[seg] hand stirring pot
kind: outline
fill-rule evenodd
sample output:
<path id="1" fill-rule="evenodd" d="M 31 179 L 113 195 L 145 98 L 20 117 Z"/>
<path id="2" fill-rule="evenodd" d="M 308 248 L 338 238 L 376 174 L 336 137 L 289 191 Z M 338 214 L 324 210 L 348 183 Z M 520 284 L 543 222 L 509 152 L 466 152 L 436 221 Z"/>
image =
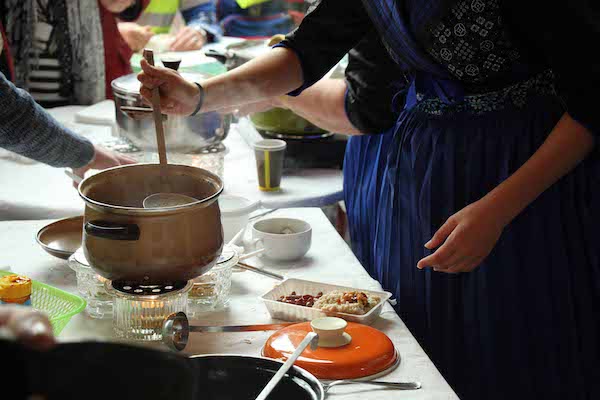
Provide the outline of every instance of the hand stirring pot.
<path id="1" fill-rule="evenodd" d="M 164 127 L 162 121 L 162 117 L 160 101 L 159 87 L 152 89 L 152 111 L 156 129 L 157 145 L 160 165 L 165 169 L 167 165 L 166 151 L 166 147 L 164 135 Z M 170 193 L 168 190 L 163 193 L 157 193 L 147 196 L 143 201 L 143 208 L 152 208 L 173 207 L 188 204 L 197 201 L 197 199 L 182 194 L 174 193 Z M 143 53 L 144 57 L 149 64 L 154 66 L 154 58 L 153 51 L 149 49 L 145 49 Z M 168 184 L 166 176 L 163 176 L 163 187 L 168 189 Z"/>

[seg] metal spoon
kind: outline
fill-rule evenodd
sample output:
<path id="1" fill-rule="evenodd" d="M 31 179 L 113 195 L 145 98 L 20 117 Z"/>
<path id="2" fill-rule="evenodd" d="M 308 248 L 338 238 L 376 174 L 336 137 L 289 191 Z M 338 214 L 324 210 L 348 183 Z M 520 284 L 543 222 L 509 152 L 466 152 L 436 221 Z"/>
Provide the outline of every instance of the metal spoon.
<path id="1" fill-rule="evenodd" d="M 143 208 L 155 208 L 174 207 L 183 205 L 191 203 L 198 201 L 198 199 L 186 195 L 175 193 L 156 193 L 146 197 L 143 201 Z"/>
<path id="2" fill-rule="evenodd" d="M 269 395 L 276 386 L 285 375 L 306 348 L 310 345 L 312 350 L 316 349 L 318 341 L 318 335 L 314 332 L 309 332 L 294 352 L 279 369 L 256 398 L 256 400 L 266 400 Z"/>
<path id="3" fill-rule="evenodd" d="M 339 385 L 355 383 L 368 384 L 376 385 L 395 389 L 400 390 L 417 390 L 421 388 L 421 382 L 396 382 L 374 381 L 370 381 L 354 380 L 348 379 L 350 380 L 338 380 L 323 384 L 324 390 L 326 394 L 331 387 Z"/>
<path id="4" fill-rule="evenodd" d="M 172 350 L 179 351 L 184 350 L 188 342 L 190 332 L 214 333 L 227 332 L 249 332 L 277 330 L 296 323 L 295 322 L 287 323 L 264 324 L 252 325 L 216 326 L 191 326 L 185 312 L 177 312 L 169 315 L 163 323 L 162 332 L 162 339 L 163 343 Z"/>

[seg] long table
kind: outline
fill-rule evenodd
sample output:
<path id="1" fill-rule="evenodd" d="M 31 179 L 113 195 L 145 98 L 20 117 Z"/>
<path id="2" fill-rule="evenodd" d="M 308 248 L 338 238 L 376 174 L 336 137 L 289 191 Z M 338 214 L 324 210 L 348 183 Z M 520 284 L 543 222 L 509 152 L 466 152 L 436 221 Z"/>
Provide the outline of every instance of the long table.
<path id="1" fill-rule="evenodd" d="M 287 263 L 274 263 L 260 257 L 246 260 L 250 264 L 264 267 L 286 276 L 342 285 L 368 290 L 381 290 L 379 283 L 371 278 L 360 264 L 344 241 L 337 233 L 319 208 L 302 208 L 280 210 L 272 215 L 304 219 L 311 225 L 313 230 L 312 247 L 302 261 Z M 328 395 L 335 399 L 427 399 L 458 399 L 455 394 L 391 306 L 387 303 L 381 315 L 373 326 L 389 336 L 399 351 L 401 362 L 398 368 L 380 379 L 392 381 L 419 380 L 422 384 L 422 389 L 417 391 L 396 391 L 358 384 L 332 388 Z M 68 267 L 67 262 L 50 256 L 36 243 L 35 233 L 51 221 L 45 220 L 0 222 L 0 271 L 8 266 L 14 271 L 59 288 L 76 293 L 76 280 L 74 272 Z M 202 315 L 201 319 L 191 323 L 209 325 L 234 324 L 239 325 L 273 322 L 259 297 L 279 282 L 247 271 L 234 273 L 232 283 L 232 295 L 230 304 L 226 309 Z M 214 333 L 192 334 L 186 351 L 190 354 L 221 353 L 259 355 L 263 344 L 272 332 L 246 332 L 242 333 Z M 112 319 L 93 319 L 84 312 L 73 317 L 59 337 L 59 341 L 73 341 L 90 340 L 117 341 L 112 329 Z"/>
<path id="2" fill-rule="evenodd" d="M 248 143 L 259 135 L 247 119 L 241 119 L 239 123 L 233 124 L 228 136 L 224 142 L 227 152 L 224 158 L 224 169 L 225 193 L 242 196 L 252 200 L 260 201 L 263 208 L 320 207 L 332 205 L 342 200 L 343 182 L 342 171 L 334 169 L 301 169 L 285 175 L 282 180 L 282 190 L 278 192 L 263 192 L 258 190 L 258 186 L 254 154 Z M 70 180 L 61 169 L 30 161 L 0 149 L 0 220 L 10 220 L 56 218 L 80 214 L 83 209 L 83 202 L 71 185 Z M 93 142 L 101 144 L 114 139 L 115 128 L 109 120 L 114 119 L 114 104 L 110 101 L 106 101 L 95 112 L 100 119 L 105 119 L 107 125 L 80 123 L 76 115 L 89 109 L 82 106 L 70 106 L 53 108 L 48 111 L 58 120 L 76 132 L 87 137 Z M 169 152 L 168 157 L 171 162 L 185 162 L 185 157 Z M 149 155 L 151 159 L 156 157 Z"/>

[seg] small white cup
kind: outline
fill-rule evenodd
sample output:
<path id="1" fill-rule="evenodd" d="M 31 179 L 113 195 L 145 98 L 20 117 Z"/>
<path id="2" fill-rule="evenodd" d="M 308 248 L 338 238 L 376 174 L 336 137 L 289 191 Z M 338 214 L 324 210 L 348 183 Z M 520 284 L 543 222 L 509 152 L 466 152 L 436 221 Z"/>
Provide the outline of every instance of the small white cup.
<path id="1" fill-rule="evenodd" d="M 298 219 L 284 218 L 270 218 L 256 221 L 252 226 L 252 236 L 255 249 L 260 248 L 264 248 L 264 255 L 271 259 L 279 261 L 288 261 L 297 260 L 303 257 L 310 249 L 312 237 L 312 227 L 306 222 Z"/>

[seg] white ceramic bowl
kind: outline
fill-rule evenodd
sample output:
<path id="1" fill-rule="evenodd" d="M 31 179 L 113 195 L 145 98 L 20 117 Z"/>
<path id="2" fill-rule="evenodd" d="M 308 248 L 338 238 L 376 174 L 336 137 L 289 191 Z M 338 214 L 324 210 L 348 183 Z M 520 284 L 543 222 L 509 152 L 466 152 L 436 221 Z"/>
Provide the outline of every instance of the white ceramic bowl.
<path id="1" fill-rule="evenodd" d="M 252 201 L 241 196 L 227 195 L 221 195 L 218 200 L 221 212 L 221 219 L 223 227 L 225 243 L 228 243 L 240 230 L 245 228 L 248 223 L 250 214 L 260 207 L 260 201 Z"/>
<path id="2" fill-rule="evenodd" d="M 254 242 L 255 248 L 264 248 L 264 255 L 271 259 L 279 261 L 290 261 L 302 258 L 310 249 L 312 237 L 312 227 L 306 222 L 298 219 L 286 218 L 268 218 L 257 221 L 252 226 L 252 235 Z"/>

